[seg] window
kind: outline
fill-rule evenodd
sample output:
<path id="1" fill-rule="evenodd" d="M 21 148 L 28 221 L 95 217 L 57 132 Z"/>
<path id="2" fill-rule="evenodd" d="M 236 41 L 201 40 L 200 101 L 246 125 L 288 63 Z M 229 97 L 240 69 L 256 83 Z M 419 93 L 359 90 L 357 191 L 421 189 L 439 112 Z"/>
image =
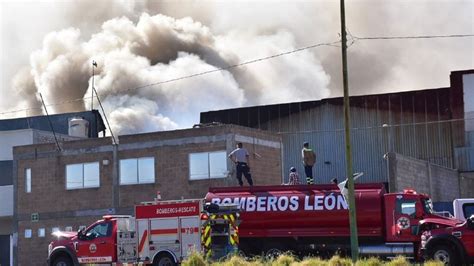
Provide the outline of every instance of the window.
<path id="1" fill-rule="evenodd" d="M 31 193 L 31 168 L 26 168 L 25 171 L 25 192 L 27 193 Z"/>
<path id="2" fill-rule="evenodd" d="M 60 231 L 60 228 L 58 227 L 53 227 L 51 231 L 53 232 L 51 233 L 55 233 Z"/>
<path id="3" fill-rule="evenodd" d="M 474 204 L 472 203 L 467 203 L 463 205 L 463 213 L 465 218 L 468 219 L 469 219 L 470 216 L 474 214 Z"/>
<path id="4" fill-rule="evenodd" d="M 434 213 L 433 206 L 431 199 L 424 199 L 422 200 L 423 206 L 423 208 L 426 214 L 432 214 Z"/>
<path id="5" fill-rule="evenodd" d="M 94 163 L 75 164 L 71 164 L 66 166 L 66 189 L 70 190 L 73 189 L 91 188 L 100 186 L 99 162 L 92 162 Z"/>
<path id="6" fill-rule="evenodd" d="M 25 229 L 25 230 L 24 234 L 25 238 L 31 238 L 32 236 L 32 230 L 30 229 Z"/>
<path id="7" fill-rule="evenodd" d="M 416 210 L 415 207 L 415 202 L 405 202 L 407 203 L 402 203 L 401 208 L 401 213 L 403 214 L 410 215 L 408 216 L 414 215 Z"/>
<path id="8" fill-rule="evenodd" d="M 212 178 L 224 178 L 228 175 L 227 166 L 227 155 L 225 151 L 218 151 L 216 152 L 192 153 L 189 156 L 190 180 L 196 180 Z"/>
<path id="9" fill-rule="evenodd" d="M 397 213 L 404 214 L 410 216 L 414 216 L 416 212 L 416 200 L 398 199 L 397 202 L 396 211 Z"/>
<path id="10" fill-rule="evenodd" d="M 141 158 L 124 159 L 120 160 L 120 185 L 136 184 L 140 184 L 155 183 L 155 162 L 154 157 L 143 157 Z"/>
<path id="11" fill-rule="evenodd" d="M 39 228 L 38 231 L 38 237 L 45 237 L 45 228 Z"/>
<path id="12" fill-rule="evenodd" d="M 72 226 L 66 226 L 65 229 L 66 232 L 72 232 L 73 230 Z"/>
<path id="13" fill-rule="evenodd" d="M 97 224 L 88 230 L 85 235 L 86 235 L 87 239 L 92 239 L 100 237 L 106 237 L 111 236 L 112 231 L 112 227 L 110 222 L 103 222 L 98 224 Z"/>

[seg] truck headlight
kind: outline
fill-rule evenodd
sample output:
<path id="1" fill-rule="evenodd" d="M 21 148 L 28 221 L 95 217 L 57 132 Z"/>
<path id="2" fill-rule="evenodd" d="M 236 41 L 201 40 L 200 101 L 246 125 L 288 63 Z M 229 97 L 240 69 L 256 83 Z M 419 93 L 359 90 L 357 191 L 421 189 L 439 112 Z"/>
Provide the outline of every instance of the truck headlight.
<path id="1" fill-rule="evenodd" d="M 48 246 L 48 256 L 50 256 L 52 251 L 53 246 L 52 246 L 51 242 Z"/>

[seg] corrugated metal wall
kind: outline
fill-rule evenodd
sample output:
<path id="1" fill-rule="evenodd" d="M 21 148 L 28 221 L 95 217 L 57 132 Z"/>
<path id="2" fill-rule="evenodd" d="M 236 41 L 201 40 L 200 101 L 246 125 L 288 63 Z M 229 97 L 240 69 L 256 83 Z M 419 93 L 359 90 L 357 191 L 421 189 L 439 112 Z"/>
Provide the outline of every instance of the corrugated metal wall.
<path id="1" fill-rule="evenodd" d="M 383 156 L 389 150 L 412 157 L 426 160 L 447 167 L 453 168 L 451 136 L 451 122 L 442 122 L 442 120 L 449 120 L 449 116 L 440 110 L 440 101 L 446 106 L 447 99 L 440 99 L 440 95 L 435 93 L 429 97 L 421 97 L 421 101 L 415 97 L 387 96 L 386 98 L 369 96 L 355 100 L 351 109 L 351 134 L 353 161 L 353 168 L 355 172 L 361 171 L 365 173 L 362 182 L 387 182 L 387 173 L 386 162 Z M 279 132 L 283 137 L 284 150 L 283 169 L 285 176 L 291 166 L 295 166 L 302 175 L 301 150 L 303 141 L 309 141 L 312 148 L 316 151 L 318 159 L 314 169 L 317 183 L 327 183 L 334 177 L 341 178 L 345 176 L 345 153 L 343 123 L 343 107 L 326 102 L 320 106 L 300 112 L 293 112 L 289 111 L 290 115 L 282 118 L 271 120 L 260 126 L 268 130 Z"/>
<path id="2" fill-rule="evenodd" d="M 383 155 L 389 151 L 424 160 L 453 169 L 453 128 L 464 128 L 451 120 L 449 89 L 436 89 L 431 90 L 351 97 L 351 130 L 353 170 L 365 172 L 361 182 L 387 182 L 387 167 Z M 317 183 L 327 183 L 334 177 L 343 178 L 345 174 L 345 153 L 342 97 L 320 101 L 261 106 L 209 112 L 201 115 L 201 122 L 219 121 L 225 123 L 231 123 L 278 132 L 283 137 L 283 175 L 287 176 L 290 167 L 295 165 L 302 176 L 304 173 L 301 158 L 302 142 L 308 141 L 317 154 L 317 163 L 314 170 Z"/>
<path id="3" fill-rule="evenodd" d="M 474 171 L 474 131 L 468 131 L 470 132 L 466 132 L 466 147 L 461 147 L 455 148 L 455 154 L 457 159 L 457 163 L 456 168 L 460 170 L 458 171 L 465 172 L 469 172 Z"/>

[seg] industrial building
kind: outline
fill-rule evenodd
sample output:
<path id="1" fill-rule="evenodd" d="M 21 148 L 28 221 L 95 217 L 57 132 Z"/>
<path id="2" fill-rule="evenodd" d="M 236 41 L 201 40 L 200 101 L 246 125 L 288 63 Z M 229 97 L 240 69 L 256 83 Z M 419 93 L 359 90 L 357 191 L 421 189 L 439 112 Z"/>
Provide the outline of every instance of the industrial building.
<path id="1" fill-rule="evenodd" d="M 195 128 L 124 136 L 118 136 L 118 144 L 113 144 L 110 137 L 64 141 L 59 146 L 54 143 L 42 144 L 38 142 L 20 143 L 14 149 L 10 167 L 15 198 L 13 208 L 14 231 L 18 234 L 16 244 L 17 262 L 21 265 L 42 265 L 36 258 L 45 258 L 51 233 L 56 230 L 75 231 L 106 214 L 133 214 L 133 206 L 139 202 L 152 200 L 159 190 L 162 199 L 202 198 L 211 186 L 237 186 L 233 166 L 227 155 L 241 141 L 251 154 L 251 170 L 256 185 L 279 184 L 285 181 L 290 167 L 295 165 L 302 176 L 301 153 L 302 143 L 307 140 L 317 153 L 317 163 L 314 168 L 317 183 L 329 183 L 332 178 L 345 176 L 345 166 L 342 97 L 321 100 L 239 108 L 201 113 L 200 123 Z M 446 203 L 457 197 L 474 196 L 474 145 L 474 101 L 474 70 L 451 72 L 451 86 L 442 88 L 351 97 L 351 121 L 354 170 L 366 173 L 358 182 L 384 182 L 392 192 L 411 186 L 420 192 L 431 194 L 436 202 Z M 105 130 L 101 121 L 91 128 Z M 67 125 L 61 134 L 67 135 Z"/>
<path id="2" fill-rule="evenodd" d="M 356 96 L 350 97 L 352 158 L 354 172 L 365 172 L 359 182 L 385 182 L 392 190 L 403 189 L 400 184 L 408 184 L 422 192 L 434 194 L 437 201 L 449 201 L 456 197 L 474 196 L 474 181 L 474 70 L 453 71 L 450 76 L 450 86 L 445 88 Z M 317 154 L 317 162 L 314 168 L 316 183 L 328 183 L 333 177 L 344 178 L 346 169 L 343 115 L 343 98 L 333 98 L 313 101 L 247 107 L 205 112 L 200 115 L 200 123 L 218 122 L 228 124 L 233 124 L 275 132 L 282 137 L 283 149 L 282 173 L 287 173 L 291 166 L 297 167 L 300 173 L 304 173 L 301 161 L 302 142 L 308 141 Z M 456 190 L 449 194 L 437 197 L 434 189 L 442 186 L 434 180 L 448 180 Z M 403 171 L 407 161 L 411 161 L 411 172 Z M 398 157 L 400 163 L 395 162 Z M 443 172 L 437 176 L 432 175 Z"/>

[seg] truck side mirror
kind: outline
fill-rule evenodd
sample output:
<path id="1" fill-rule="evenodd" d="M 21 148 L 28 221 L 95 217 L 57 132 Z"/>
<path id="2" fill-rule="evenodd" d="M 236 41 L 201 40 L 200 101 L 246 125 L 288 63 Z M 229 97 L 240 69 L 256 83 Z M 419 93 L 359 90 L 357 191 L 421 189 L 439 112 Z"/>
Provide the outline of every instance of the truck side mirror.
<path id="1" fill-rule="evenodd" d="M 467 227 L 472 230 L 474 230 L 474 215 L 472 215 L 467 219 L 466 223 L 467 221 Z"/>
<path id="2" fill-rule="evenodd" d="M 85 229 L 82 228 L 78 230 L 77 234 L 79 239 L 82 240 L 84 239 L 84 234 L 83 230 Z"/>

